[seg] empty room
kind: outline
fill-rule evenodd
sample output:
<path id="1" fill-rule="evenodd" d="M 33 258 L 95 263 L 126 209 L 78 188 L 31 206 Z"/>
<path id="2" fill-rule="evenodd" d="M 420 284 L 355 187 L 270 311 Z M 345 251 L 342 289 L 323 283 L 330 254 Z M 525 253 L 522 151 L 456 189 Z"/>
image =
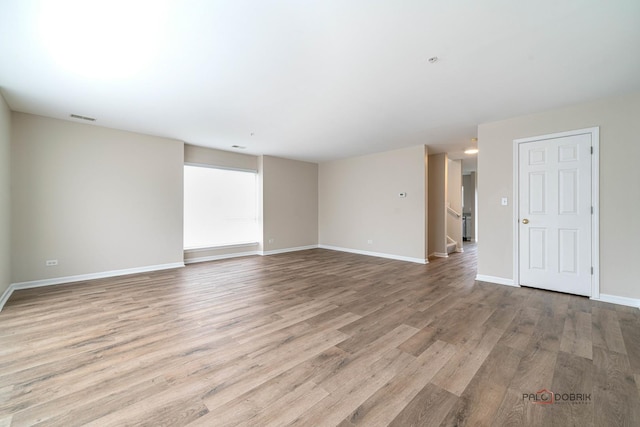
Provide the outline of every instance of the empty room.
<path id="1" fill-rule="evenodd" d="M 640 276 L 635 264 L 640 258 L 640 1 L 451 1 L 135 0 L 0 0 L 0 426 L 628 426 L 640 426 Z"/>

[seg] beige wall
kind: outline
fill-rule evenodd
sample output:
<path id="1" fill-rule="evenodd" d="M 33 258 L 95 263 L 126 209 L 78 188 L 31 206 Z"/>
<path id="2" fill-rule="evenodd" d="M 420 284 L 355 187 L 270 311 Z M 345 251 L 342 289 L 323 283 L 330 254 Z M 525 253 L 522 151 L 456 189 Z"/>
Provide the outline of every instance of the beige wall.
<path id="1" fill-rule="evenodd" d="M 318 245 L 318 164 L 267 156 L 263 156 L 259 159 L 262 202 L 262 228 L 263 242 L 261 249 L 266 252 Z"/>
<path id="2" fill-rule="evenodd" d="M 426 212 L 425 163 L 426 147 L 422 145 L 404 149 L 322 163 L 319 170 L 319 244 L 353 250 L 365 251 L 424 260 L 426 256 L 425 251 L 425 220 Z M 407 192 L 407 198 L 398 197 L 401 192 Z M 371 245 L 366 242 L 372 240 Z"/>
<path id="3" fill-rule="evenodd" d="M 457 213 L 462 213 L 462 164 L 461 160 L 448 160 L 447 175 L 447 205 Z M 462 235 L 462 218 L 447 212 L 447 235 L 457 243 L 456 249 L 461 250 L 463 246 Z"/>
<path id="4" fill-rule="evenodd" d="M 628 96 L 605 99 L 561 109 L 480 125 L 478 129 L 479 146 L 478 165 L 478 209 L 482 219 L 478 224 L 478 274 L 509 279 L 513 279 L 513 166 L 513 140 L 515 139 L 599 126 L 600 132 L 600 293 L 629 298 L 640 298 L 640 287 L 636 285 L 638 276 L 633 267 L 640 257 L 640 246 L 636 241 L 640 234 L 640 221 L 634 220 L 640 211 L 640 145 L 638 141 L 640 130 L 640 93 Z M 500 197 L 509 197 L 509 206 L 500 206 Z"/>
<path id="5" fill-rule="evenodd" d="M 13 283 L 182 262 L 183 142 L 20 113 L 12 113 L 12 164 L 13 178 L 12 207 L 12 269 Z M 44 267 L 47 259 L 58 259 L 57 267 Z"/>
<path id="6" fill-rule="evenodd" d="M 429 219 L 428 224 L 428 255 L 431 256 L 435 254 L 442 255 L 446 254 L 446 230 L 447 226 L 446 209 L 447 183 L 447 155 L 444 153 L 428 155 L 428 161 L 429 165 L 428 172 L 428 215 Z"/>
<path id="7" fill-rule="evenodd" d="M 11 207 L 10 200 L 11 188 L 10 173 L 11 167 L 10 163 L 11 117 L 11 113 L 2 95 L 0 95 L 0 299 L 11 283 L 11 248 L 10 244 L 11 240 Z"/>
<path id="8" fill-rule="evenodd" d="M 226 151 L 186 144 L 184 146 L 184 162 L 189 164 L 206 165 L 214 166 L 223 168 L 258 171 L 258 157 L 251 155 Z"/>

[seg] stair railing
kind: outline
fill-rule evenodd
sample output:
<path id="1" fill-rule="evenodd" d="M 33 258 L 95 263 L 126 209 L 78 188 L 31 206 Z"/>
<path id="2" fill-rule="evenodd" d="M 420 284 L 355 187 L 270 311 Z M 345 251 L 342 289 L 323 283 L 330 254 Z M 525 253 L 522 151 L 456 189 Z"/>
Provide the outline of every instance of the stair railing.
<path id="1" fill-rule="evenodd" d="M 449 213 L 453 215 L 457 218 L 461 218 L 462 215 L 450 207 L 447 207 L 448 214 Z"/>

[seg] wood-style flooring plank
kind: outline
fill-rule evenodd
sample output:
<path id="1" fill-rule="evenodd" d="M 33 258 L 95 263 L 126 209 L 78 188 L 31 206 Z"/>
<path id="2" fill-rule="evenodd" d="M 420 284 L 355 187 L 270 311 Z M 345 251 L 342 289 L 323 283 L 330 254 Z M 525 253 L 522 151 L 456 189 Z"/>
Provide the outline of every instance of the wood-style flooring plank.
<path id="1" fill-rule="evenodd" d="M 536 404 L 522 397 L 526 394 L 535 394 L 544 389 L 551 390 L 552 382 L 556 364 L 557 353 L 541 349 L 535 349 L 531 352 L 524 352 L 511 382 L 497 411 L 494 421 L 495 425 L 514 425 L 525 426 L 544 425 L 545 410 L 550 409 L 546 405 Z"/>
<path id="2" fill-rule="evenodd" d="M 551 388 L 555 395 L 559 395 L 560 399 L 544 413 L 544 424 L 549 425 L 574 425 L 586 427 L 594 426 L 593 375 L 593 363 L 589 359 L 563 352 L 559 352 L 556 359 L 556 363 Z"/>
<path id="3" fill-rule="evenodd" d="M 631 368 L 634 373 L 640 373 L 640 321 L 633 308 L 633 311 L 622 311 L 616 310 L 620 328 L 624 344 L 629 360 Z"/>
<path id="4" fill-rule="evenodd" d="M 415 359 L 411 356 L 397 349 L 391 349 L 379 359 L 370 365 L 366 373 L 342 384 L 341 388 L 333 392 L 291 423 L 292 426 L 334 426 L 341 422 L 347 415 L 365 401 Z"/>
<path id="5" fill-rule="evenodd" d="M 352 355 L 346 352 L 350 356 L 346 359 L 332 371 L 323 374 L 314 378 L 317 383 L 330 392 L 335 392 L 341 389 L 345 383 L 356 381 L 361 377 L 365 377 L 369 374 L 370 366 L 391 350 L 396 350 L 398 346 L 408 338 L 416 333 L 416 329 L 405 325 L 401 325 L 369 344 L 359 351 Z"/>
<path id="6" fill-rule="evenodd" d="M 502 331 L 491 328 L 487 328 L 476 331 L 472 339 L 461 345 L 455 356 L 439 371 L 432 381 L 436 385 L 458 396 L 462 394 L 498 341 L 502 335 Z"/>
<path id="7" fill-rule="evenodd" d="M 476 245 L 466 245 L 464 252 L 423 265 L 318 249 L 262 257 L 254 256 L 194 264 L 184 268 L 15 291 L 0 315 L 0 426 L 121 426 L 125 425 L 218 426 L 433 426 L 640 425 L 640 310 L 537 289 L 509 287 L 475 281 Z M 592 393 L 591 403 L 540 405 L 522 397 L 543 389 L 571 393 Z"/>
<path id="8" fill-rule="evenodd" d="M 564 325 L 560 346 L 560 350 L 571 354 L 589 359 L 592 359 L 593 350 L 592 349 L 592 325 L 591 314 L 583 311 L 569 310 Z"/>
<path id="9" fill-rule="evenodd" d="M 443 421 L 458 399 L 455 395 L 431 383 L 429 383 L 417 394 L 389 424 L 390 427 L 432 427 L 440 426 Z"/>
<path id="10" fill-rule="evenodd" d="M 619 323 L 617 314 L 615 310 L 596 307 L 592 309 L 592 334 L 593 346 L 603 348 L 615 352 L 623 354 L 627 354 L 627 352 Z"/>
<path id="11" fill-rule="evenodd" d="M 445 418 L 443 425 L 448 426 L 467 426 L 471 427 L 480 426 L 492 426 L 499 404 L 503 400 L 508 387 L 516 373 L 523 355 L 521 351 L 500 345 L 496 345 L 465 390 Z"/>
<path id="12" fill-rule="evenodd" d="M 395 417 L 427 384 L 435 375 L 453 356 L 457 350 L 455 346 L 442 341 L 437 341 L 431 346 L 364 402 L 351 412 L 347 418 L 353 425 L 370 426 L 387 426 Z"/>
<path id="13" fill-rule="evenodd" d="M 343 351 L 335 346 L 331 348 L 319 354 L 315 357 L 267 381 L 263 384 L 237 397 L 222 407 L 204 417 L 193 425 L 211 425 L 215 419 L 215 424 L 224 425 L 240 425 L 244 423 L 254 423 L 254 419 L 261 414 L 271 412 L 274 404 L 283 396 L 298 390 L 304 384 L 310 385 L 315 384 L 314 378 L 326 372 L 331 372 L 349 356 Z M 315 390 L 311 393 L 315 396 L 322 394 L 324 398 L 328 392 Z"/>
<path id="14" fill-rule="evenodd" d="M 634 375 L 630 373 L 628 355 L 594 346 L 593 363 L 594 426 L 609 425 L 636 426 L 640 424 L 640 407 L 638 403 L 637 386 Z"/>
<path id="15" fill-rule="evenodd" d="M 541 311 L 533 307 L 527 305 L 519 310 L 503 335 L 500 342 L 504 345 L 511 347 L 515 349 L 524 351 L 527 347 L 531 338 L 536 330 L 536 326 L 541 315 Z"/>

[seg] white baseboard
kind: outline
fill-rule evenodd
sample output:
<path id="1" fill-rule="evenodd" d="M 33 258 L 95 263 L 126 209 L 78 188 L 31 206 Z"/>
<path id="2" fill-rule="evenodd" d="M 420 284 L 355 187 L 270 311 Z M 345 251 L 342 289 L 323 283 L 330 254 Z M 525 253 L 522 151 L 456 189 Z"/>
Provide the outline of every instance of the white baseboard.
<path id="1" fill-rule="evenodd" d="M 637 299 L 612 295 L 604 294 L 601 293 L 599 298 L 590 298 L 590 299 L 603 302 L 639 308 L 640 310 L 640 299 Z M 499 277 L 483 275 L 478 274 L 475 280 L 509 286 L 520 287 L 519 285 L 514 284 L 514 280 Z"/>
<path id="2" fill-rule="evenodd" d="M 220 260 L 225 259 L 240 257 L 260 255 L 258 251 L 251 251 L 249 252 L 243 252 L 217 255 L 201 257 L 186 259 L 184 261 L 185 265 L 203 262 Z"/>
<path id="3" fill-rule="evenodd" d="M 310 245 L 306 246 L 296 247 L 280 249 L 275 250 L 265 251 L 258 252 L 259 255 L 265 256 L 279 254 L 283 253 L 300 251 L 313 249 L 317 249 L 319 245 Z"/>
<path id="4" fill-rule="evenodd" d="M 429 254 L 429 257 L 436 257 L 445 258 L 449 257 L 448 253 L 443 253 L 435 252 L 431 254 Z"/>
<path id="5" fill-rule="evenodd" d="M 478 274 L 475 279 L 475 280 L 485 282 L 493 283 L 503 285 L 516 287 L 520 287 L 521 286 L 515 284 L 513 280 L 514 279 L 510 279 L 493 276 L 485 275 Z"/>
<path id="6" fill-rule="evenodd" d="M 3 294 L 0 300 L 0 312 L 11 295 L 16 290 L 33 288 L 78 282 L 133 274 L 164 270 L 168 269 L 181 268 L 185 266 L 182 261 L 177 263 L 173 263 L 140 267 L 86 274 L 37 280 L 33 281 L 13 283 L 9 287 Z"/>
<path id="7" fill-rule="evenodd" d="M 373 252 L 347 248 L 337 247 L 328 245 L 324 245 L 320 244 L 318 248 L 331 250 L 356 254 L 390 259 L 423 264 L 427 264 L 429 260 L 425 259 L 416 258 L 384 253 Z"/>
<path id="8" fill-rule="evenodd" d="M 0 298 L 0 311 L 2 311 L 2 309 L 10 297 L 14 290 L 14 289 L 11 284 L 3 293 L 1 297 Z"/>
<path id="9" fill-rule="evenodd" d="M 600 293 L 600 298 L 590 298 L 590 299 L 603 302 L 633 307 L 640 308 L 640 299 L 637 299 L 612 295 L 604 294 Z"/>
<path id="10" fill-rule="evenodd" d="M 185 264 L 191 264 L 195 263 L 219 260 L 240 257 L 259 255 L 262 256 L 266 256 L 284 253 L 314 249 L 319 248 L 316 244 L 307 246 L 288 248 L 274 250 L 268 251 L 255 251 L 235 253 L 209 256 L 187 259 L 185 259 Z"/>

